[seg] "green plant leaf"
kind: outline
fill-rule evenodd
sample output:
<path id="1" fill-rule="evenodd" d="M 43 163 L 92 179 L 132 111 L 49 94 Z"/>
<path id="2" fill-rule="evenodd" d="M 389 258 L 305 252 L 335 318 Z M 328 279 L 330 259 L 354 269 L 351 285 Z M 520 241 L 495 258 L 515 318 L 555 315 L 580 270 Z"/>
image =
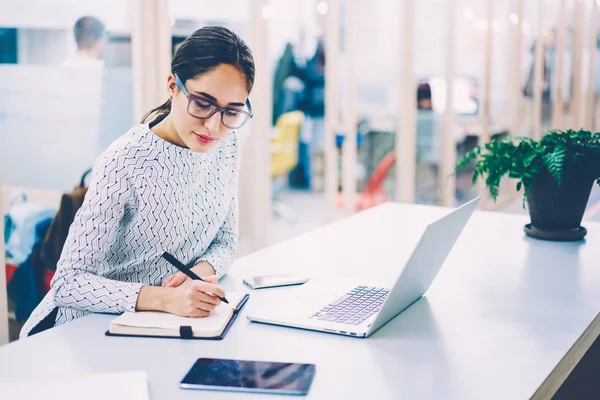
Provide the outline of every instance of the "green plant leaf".
<path id="1" fill-rule="evenodd" d="M 524 158 L 523 162 L 523 166 L 526 168 L 530 166 L 533 160 L 537 157 L 537 153 L 531 153 Z"/>
<path id="2" fill-rule="evenodd" d="M 545 133 L 543 137 L 538 141 L 525 137 L 517 137 L 509 136 L 502 140 L 495 140 L 476 147 L 464 155 L 457 164 L 455 172 L 468 166 L 474 167 L 472 180 L 473 184 L 480 178 L 485 180 L 486 187 L 494 199 L 498 195 L 500 181 L 505 176 L 518 180 L 517 186 L 518 190 L 524 189 L 524 202 L 535 179 L 545 170 L 560 184 L 564 178 L 566 168 L 576 165 L 579 170 L 586 169 L 592 174 L 600 175 L 600 134 L 582 130 L 552 130 Z M 600 178 L 596 181 L 600 186 Z"/>
<path id="3" fill-rule="evenodd" d="M 472 181 L 473 186 L 476 183 L 479 176 L 479 171 L 480 170 L 476 169 L 473 174 Z"/>
<path id="4" fill-rule="evenodd" d="M 561 144 L 556 147 L 552 153 L 545 154 L 542 158 L 543 164 L 546 169 L 559 184 L 561 183 L 564 168 L 564 164 L 567 154 L 567 150 L 565 146 Z"/>

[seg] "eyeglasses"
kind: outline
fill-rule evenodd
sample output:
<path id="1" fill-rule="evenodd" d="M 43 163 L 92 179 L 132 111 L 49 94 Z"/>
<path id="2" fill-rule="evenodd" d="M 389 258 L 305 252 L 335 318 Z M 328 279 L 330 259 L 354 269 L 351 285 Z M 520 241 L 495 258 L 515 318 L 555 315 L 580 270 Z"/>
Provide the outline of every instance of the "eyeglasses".
<path id="1" fill-rule="evenodd" d="M 203 97 L 190 94 L 179 77 L 175 74 L 176 83 L 178 87 L 188 99 L 187 113 L 191 116 L 198 119 L 208 119 L 218 112 L 221 114 L 221 121 L 226 128 L 235 129 L 240 129 L 247 121 L 253 117 L 250 101 L 247 98 L 246 103 L 247 111 L 240 109 L 228 107 L 220 107 L 212 101 Z"/>

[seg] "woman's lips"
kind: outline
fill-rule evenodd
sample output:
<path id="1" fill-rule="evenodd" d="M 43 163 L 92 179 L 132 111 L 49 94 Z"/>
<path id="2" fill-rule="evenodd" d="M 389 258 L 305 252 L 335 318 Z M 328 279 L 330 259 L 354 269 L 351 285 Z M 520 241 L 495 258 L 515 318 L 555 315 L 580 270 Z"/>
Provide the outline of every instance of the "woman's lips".
<path id="1" fill-rule="evenodd" d="M 218 139 L 207 135 L 199 134 L 198 134 L 194 132 L 194 135 L 197 140 L 201 143 L 206 144 L 212 143 Z"/>

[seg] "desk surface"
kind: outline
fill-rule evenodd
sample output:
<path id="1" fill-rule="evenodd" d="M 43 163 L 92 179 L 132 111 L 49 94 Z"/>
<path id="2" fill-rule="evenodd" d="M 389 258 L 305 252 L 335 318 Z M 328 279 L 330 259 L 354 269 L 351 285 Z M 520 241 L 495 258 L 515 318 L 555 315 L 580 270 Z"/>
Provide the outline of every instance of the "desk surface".
<path id="1" fill-rule="evenodd" d="M 308 398 L 381 399 L 415 398 L 426 399 L 502 399 L 549 398 L 596 336 L 594 329 L 600 305 L 600 274 L 597 244 L 600 240 L 600 224 L 586 223 L 589 232 L 587 242 L 562 244 L 538 241 L 525 237 L 521 231 L 526 217 L 483 212 L 476 212 L 427 295 L 367 339 L 360 339 L 251 323 L 245 318 L 251 308 L 278 297 L 285 289 L 253 292 L 249 302 L 225 339 L 217 342 L 104 337 L 111 315 L 94 315 L 0 348 L 0 378 L 31 379 L 100 372 L 142 369 L 147 371 L 152 399 L 185 399 L 200 398 L 239 399 L 239 394 L 186 391 L 178 389 L 178 382 L 197 357 L 218 357 L 316 363 L 318 369 Z M 240 276 L 279 271 L 303 270 L 320 277 L 356 275 L 367 283 L 392 283 L 424 224 L 446 212 L 442 209 L 410 205 L 386 204 L 238 260 L 222 285 L 229 290 L 241 289 Z"/>

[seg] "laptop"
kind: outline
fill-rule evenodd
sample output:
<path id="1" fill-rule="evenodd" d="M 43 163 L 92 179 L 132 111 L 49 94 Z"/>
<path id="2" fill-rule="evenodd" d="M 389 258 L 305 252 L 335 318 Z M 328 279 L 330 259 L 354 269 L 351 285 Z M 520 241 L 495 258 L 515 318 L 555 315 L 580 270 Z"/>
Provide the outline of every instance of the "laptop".
<path id="1" fill-rule="evenodd" d="M 247 318 L 253 322 L 325 332 L 355 337 L 368 337 L 397 315 L 421 298 L 429 288 L 480 201 L 478 197 L 428 225 L 404 266 L 400 266 L 398 278 L 391 289 L 377 286 L 369 286 L 367 282 L 363 284 L 344 288 L 334 287 L 330 285 L 310 286 L 297 291 L 287 298 L 283 298 L 264 307 L 251 311 Z"/>

